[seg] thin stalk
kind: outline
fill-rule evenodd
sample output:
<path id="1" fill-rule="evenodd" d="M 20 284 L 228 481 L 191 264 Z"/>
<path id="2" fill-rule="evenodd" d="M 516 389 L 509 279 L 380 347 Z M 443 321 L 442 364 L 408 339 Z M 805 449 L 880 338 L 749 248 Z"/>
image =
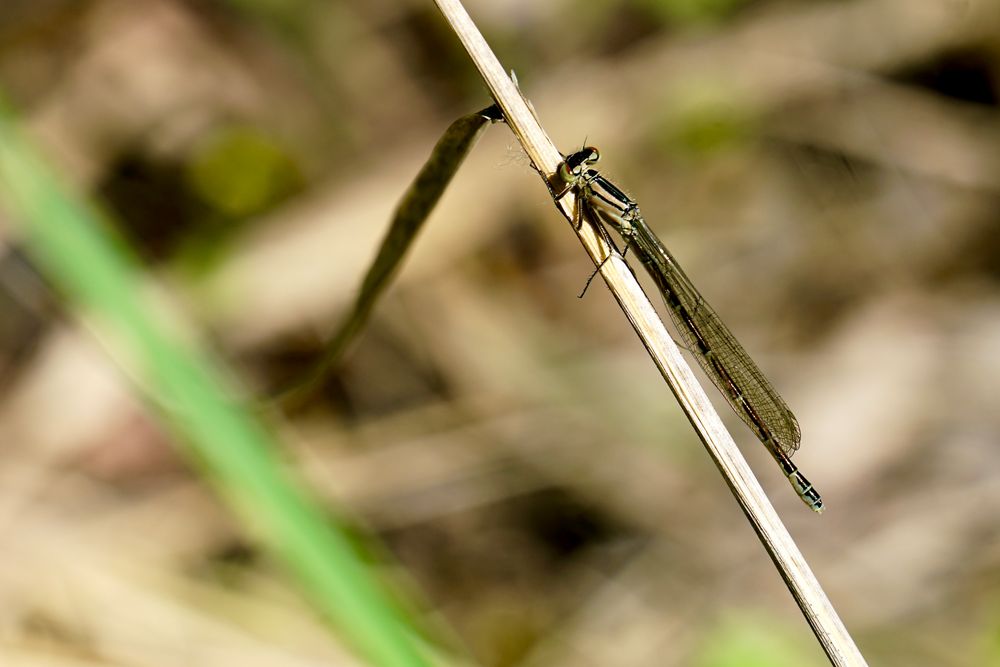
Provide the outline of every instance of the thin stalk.
<path id="1" fill-rule="evenodd" d="M 606 242 L 595 226 L 597 222 L 584 216 L 582 225 L 575 224 L 577 203 L 573 191 L 557 198 L 556 204 L 574 230 L 683 409 L 764 546 L 831 662 L 839 667 L 860 667 L 867 664 L 825 593 L 769 501 L 745 460 L 626 263 Z M 460 0 L 434 0 L 471 57 L 512 130 L 551 192 L 558 181 L 557 169 L 563 158 L 461 4 Z"/>

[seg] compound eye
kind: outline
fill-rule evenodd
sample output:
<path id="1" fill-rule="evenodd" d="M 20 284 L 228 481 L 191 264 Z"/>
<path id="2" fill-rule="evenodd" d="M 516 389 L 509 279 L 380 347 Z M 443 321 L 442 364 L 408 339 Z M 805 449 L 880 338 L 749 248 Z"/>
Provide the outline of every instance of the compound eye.
<path id="1" fill-rule="evenodd" d="M 562 162 L 558 167 L 557 173 L 559 177 L 563 182 L 568 183 L 572 182 L 574 179 L 574 174 L 575 168 L 570 168 L 566 162 Z"/>
<path id="2" fill-rule="evenodd" d="M 558 166 L 558 175 L 561 180 L 566 183 L 572 183 L 578 180 L 585 171 L 583 164 L 579 163 L 574 160 L 573 162 L 565 161 Z"/>
<path id="3" fill-rule="evenodd" d="M 598 149 L 594 147 L 587 147 L 586 149 L 591 154 L 586 158 L 586 163 L 591 164 L 597 163 L 600 159 L 600 153 Z"/>

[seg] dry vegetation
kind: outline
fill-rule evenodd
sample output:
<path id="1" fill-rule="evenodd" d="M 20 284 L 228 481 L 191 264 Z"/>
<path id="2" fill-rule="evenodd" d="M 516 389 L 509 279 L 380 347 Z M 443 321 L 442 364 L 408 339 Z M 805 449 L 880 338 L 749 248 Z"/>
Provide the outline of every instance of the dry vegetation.
<path id="1" fill-rule="evenodd" d="M 603 148 L 604 168 L 631 191 L 656 229 L 797 412 L 805 436 L 796 460 L 824 495 L 829 510 L 818 518 L 801 505 L 761 448 L 733 415 L 733 430 L 871 665 L 979 666 L 1000 660 L 1000 172 L 1000 6 L 993 0 L 507 2 L 466 3 L 503 61 L 515 70 L 554 140 L 566 151 L 586 140 Z M 489 129 L 431 219 L 404 271 L 349 356 L 310 404 L 282 417 L 288 455 L 337 512 L 350 514 L 386 544 L 383 562 L 484 665 L 817 665 L 825 662 L 797 609 L 627 324 L 601 287 L 575 298 L 592 269 L 504 127 Z M 265 3 L 254 0 L 7 0 L 0 9 L 0 87 L 64 177 L 110 210 L 151 273 L 260 394 L 307 370 L 355 290 L 397 200 L 448 122 L 489 102 L 475 73 L 429 0 Z M 45 285 L 0 217 L 0 519 L 0 665 L 354 665 L 268 556 L 182 459 L 101 346 Z"/>

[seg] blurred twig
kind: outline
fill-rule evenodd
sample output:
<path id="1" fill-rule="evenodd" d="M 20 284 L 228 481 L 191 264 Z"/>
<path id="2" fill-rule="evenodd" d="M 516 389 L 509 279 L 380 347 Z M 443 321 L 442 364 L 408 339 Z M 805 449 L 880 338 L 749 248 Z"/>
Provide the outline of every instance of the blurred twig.
<path id="1" fill-rule="evenodd" d="M 599 265 L 602 276 L 672 390 L 778 569 L 832 663 L 839 666 L 860 666 L 866 663 L 811 570 L 780 520 L 723 424 L 625 262 L 604 243 L 588 220 L 576 232 L 594 262 Z M 458 0 L 435 0 L 478 68 L 507 121 L 537 170 L 549 187 L 562 157 Z M 575 199 L 570 193 L 556 201 L 557 206 L 570 222 L 574 221 Z"/>

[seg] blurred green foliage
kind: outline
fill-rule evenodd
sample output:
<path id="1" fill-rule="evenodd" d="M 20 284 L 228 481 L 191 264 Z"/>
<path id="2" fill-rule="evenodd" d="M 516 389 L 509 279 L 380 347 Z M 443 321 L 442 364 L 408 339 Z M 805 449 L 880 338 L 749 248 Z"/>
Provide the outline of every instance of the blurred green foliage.
<path id="1" fill-rule="evenodd" d="M 757 134 L 757 123 L 752 111 L 726 91 L 717 86 L 700 84 L 680 91 L 656 125 L 655 134 L 655 143 L 664 155 L 699 157 L 725 152 L 746 144 Z"/>
<path id="2" fill-rule="evenodd" d="M 797 667 L 815 662 L 815 656 L 810 657 L 797 642 L 783 632 L 779 620 L 763 618 L 760 613 L 744 612 L 728 614 L 706 637 L 703 647 L 692 664 L 698 667 Z"/>
<path id="3" fill-rule="evenodd" d="M 662 20 L 667 21 L 684 23 L 703 22 L 714 22 L 724 18 L 747 3 L 747 0 L 634 0 L 639 4 Z"/>
<path id="4" fill-rule="evenodd" d="M 992 615 L 988 617 L 989 619 L 984 625 L 984 640 L 983 659 L 982 664 L 995 665 L 1000 664 L 1000 604 L 998 604 Z"/>
<path id="5" fill-rule="evenodd" d="M 188 175 L 191 186 L 201 199 L 226 217 L 245 217 L 261 212 L 290 194 L 301 185 L 302 177 L 289 155 L 277 141 L 252 127 L 232 127 L 219 131 L 202 144 L 194 154 L 188 168 Z"/>
<path id="6" fill-rule="evenodd" d="M 420 667 L 435 664 L 416 622 L 403 611 L 356 548 L 351 529 L 336 522 L 310 496 L 279 458 L 279 446 L 267 428 L 234 398 L 239 392 L 228 380 L 228 373 L 208 351 L 184 341 L 139 290 L 146 281 L 130 250 L 114 240 L 104 219 L 89 205 L 73 197 L 20 134 L 11 112 L 0 105 L 0 196 L 5 207 L 20 224 L 29 248 L 52 283 L 66 295 L 75 309 L 83 311 L 98 321 L 109 352 L 140 381 L 146 396 L 204 474 L 241 517 L 248 528 L 283 558 L 315 605 L 371 664 L 393 667 Z"/>

